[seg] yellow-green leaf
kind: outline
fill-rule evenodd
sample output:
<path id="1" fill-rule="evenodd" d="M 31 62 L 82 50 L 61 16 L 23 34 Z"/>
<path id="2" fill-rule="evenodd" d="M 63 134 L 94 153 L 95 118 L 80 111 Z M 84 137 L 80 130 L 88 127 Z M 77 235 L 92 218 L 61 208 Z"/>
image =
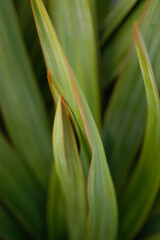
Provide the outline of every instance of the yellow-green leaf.
<path id="1" fill-rule="evenodd" d="M 53 150 L 55 162 L 55 168 L 56 174 L 58 178 L 60 187 L 64 198 L 66 218 L 67 222 L 69 235 L 69 239 L 74 240 L 80 240 L 84 238 L 85 230 L 86 226 L 87 208 L 87 199 L 85 183 L 83 172 L 80 159 L 74 134 L 70 121 L 67 115 L 67 110 L 65 105 L 60 96 L 60 98 L 57 107 L 54 123 L 53 130 Z"/>

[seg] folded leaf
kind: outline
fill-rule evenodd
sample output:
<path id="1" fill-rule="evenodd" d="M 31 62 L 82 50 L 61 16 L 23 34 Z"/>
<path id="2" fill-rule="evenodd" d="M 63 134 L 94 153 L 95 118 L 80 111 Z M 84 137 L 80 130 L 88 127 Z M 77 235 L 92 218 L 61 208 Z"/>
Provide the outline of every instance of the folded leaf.
<path id="1" fill-rule="evenodd" d="M 50 13 L 54 26 L 63 49 L 74 73 L 78 76 L 78 80 L 88 103 L 94 118 L 99 128 L 100 126 L 100 98 L 99 94 L 98 71 L 98 65 L 96 49 L 95 36 L 92 20 L 88 3 L 86 0 L 77 1 L 73 0 L 64 1 L 62 0 L 54 0 L 52 4 L 52 9 L 50 9 Z"/>
<path id="2" fill-rule="evenodd" d="M 2 135 L 0 133 L 0 200 L 7 209 L 11 212 L 14 217 L 30 236 L 32 236 L 38 239 L 44 239 L 45 227 L 45 200 L 42 194 L 37 186 L 33 181 L 32 176 L 28 172 L 26 167 L 23 163 L 23 159 L 20 158 L 8 144 Z"/>
<path id="3" fill-rule="evenodd" d="M 120 226 L 119 239 L 132 239 L 144 223 L 150 211 L 155 199 L 159 189 L 160 175 L 160 151 L 159 147 L 160 139 L 160 101 L 153 74 L 149 59 L 146 50 L 143 40 L 138 28 L 138 24 L 134 24 L 134 40 L 141 69 L 144 81 L 147 99 L 148 107 L 148 112 L 146 129 L 144 142 L 140 158 L 132 175 L 128 185 L 127 189 L 120 202 Z M 136 195 L 136 201 L 134 200 Z"/>
<path id="4" fill-rule="evenodd" d="M 81 127 L 83 125 L 82 124 L 79 112 L 73 91 L 65 61 L 67 61 L 66 60 L 65 56 L 54 29 L 47 13 L 41 0 L 31 0 L 31 2 L 35 19 L 36 24 L 39 35 L 42 48 L 46 63 L 48 69 L 50 69 L 51 74 L 58 89 L 69 104 Z M 52 89 L 56 102 L 58 102 L 59 96 L 59 94 L 55 88 L 53 84 L 52 85 Z"/>
<path id="5" fill-rule="evenodd" d="M 89 143 L 91 147 L 92 155 L 92 160 L 88 183 L 89 207 L 90 209 L 89 214 L 87 239 L 104 239 L 109 236 L 111 240 L 116 238 L 117 230 L 117 207 L 114 189 L 102 143 L 99 133 L 89 108 L 82 91 L 76 78 L 70 67 L 61 47 L 57 39 L 57 37 L 50 23 L 43 6 L 40 0 L 32 0 L 34 13 L 41 39 L 47 62 L 47 66 L 51 67 L 51 72 L 54 83 L 51 84 L 56 87 L 63 97 L 69 106 L 81 127 L 83 130 L 82 121 L 84 126 Z M 54 86 L 53 91 L 54 93 Z"/>
<path id="6" fill-rule="evenodd" d="M 51 139 L 48 127 L 48 123 L 43 103 L 28 60 L 20 33 L 12 1 L 6 1 L 0 0 L 0 53 L 0 95 L 1 109 L 4 120 L 9 136 L 31 171 L 33 176 L 36 178 L 43 188 L 46 186 L 49 173 L 49 170 L 52 158 L 51 143 Z"/>
<path id="7" fill-rule="evenodd" d="M 62 48 L 58 40 L 57 36 L 48 16 L 46 11 L 41 0 L 33 0 L 31 2 L 33 9 L 34 14 L 41 43 L 47 67 L 50 71 L 52 76 L 49 79 L 49 83 L 52 82 L 50 85 L 54 96 L 55 102 L 58 102 L 59 96 L 59 91 L 63 96 L 63 97 L 69 105 L 71 109 L 73 114 L 73 118 L 75 118 L 79 128 L 78 131 L 81 131 L 80 135 L 84 135 L 81 140 L 81 148 L 85 157 L 83 157 L 83 163 L 84 161 L 83 167 L 85 172 L 88 176 L 89 161 L 88 156 L 88 146 L 84 146 L 88 144 L 85 138 L 84 128 L 82 122 L 76 101 L 73 91 L 67 67 L 66 62 L 67 61 Z M 54 85 L 53 83 L 54 80 Z"/>
<path id="8" fill-rule="evenodd" d="M 53 130 L 53 148 L 55 163 L 55 170 L 57 175 L 64 199 L 66 216 L 67 223 L 68 225 L 69 239 L 74 240 L 80 240 L 84 238 L 85 229 L 87 212 L 86 203 L 86 191 L 84 178 L 81 164 L 79 155 L 73 130 L 71 124 L 67 115 L 67 110 L 64 103 L 60 97 L 57 107 L 54 123 Z"/>
<path id="9" fill-rule="evenodd" d="M 88 181 L 88 192 L 89 212 L 86 239 L 95 240 L 108 238 L 111 239 L 116 239 L 118 224 L 118 220 L 117 205 L 115 193 L 113 184 L 109 170 L 104 150 L 100 136 L 97 128 L 91 113 L 89 107 L 81 90 L 76 79 L 74 79 L 72 75 L 68 64 L 68 69 L 70 73 L 70 77 L 78 106 L 84 126 L 85 130 L 91 149 L 92 155 L 92 159 L 89 172 Z"/>

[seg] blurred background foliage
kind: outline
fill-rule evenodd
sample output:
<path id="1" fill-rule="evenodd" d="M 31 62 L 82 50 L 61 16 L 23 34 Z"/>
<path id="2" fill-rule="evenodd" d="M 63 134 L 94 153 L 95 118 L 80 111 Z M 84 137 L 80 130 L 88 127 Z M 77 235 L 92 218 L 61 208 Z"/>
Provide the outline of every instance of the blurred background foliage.
<path id="1" fill-rule="evenodd" d="M 0 121 L 1 127 L 0 144 L 0 236 L 4 239 L 45 239 L 46 234 L 45 225 L 45 204 L 47 196 L 47 186 L 53 157 L 52 156 L 51 135 L 55 109 L 54 111 L 52 96 L 48 85 L 46 69 L 29 0 L 0 0 L 0 97 L 1 111 Z M 118 200 L 123 196 L 127 185 L 129 176 L 133 173 L 142 145 L 145 127 L 147 110 L 146 103 L 146 97 L 142 77 L 133 44 L 133 21 L 138 20 L 148 50 L 159 93 L 160 92 L 160 0 L 131 0 L 107 1 L 99 0 L 89 0 L 94 26 L 98 59 L 97 69 L 91 78 L 98 74 L 98 79 L 100 94 L 99 113 L 94 113 L 98 116 L 99 127 L 116 191 Z M 64 16 L 60 14 L 55 6 L 56 1 L 48 0 L 42 0 L 50 16 L 64 50 L 71 65 L 75 63 L 75 59 L 70 56 L 73 52 L 72 38 L 69 44 L 65 46 L 65 41 L 70 38 L 70 33 L 63 36 L 61 22 Z M 147 221 L 135 239 L 160 239 L 160 194 L 159 194 Z M 74 50 L 80 58 L 86 51 Z M 12 163 L 9 159 L 15 159 Z"/>

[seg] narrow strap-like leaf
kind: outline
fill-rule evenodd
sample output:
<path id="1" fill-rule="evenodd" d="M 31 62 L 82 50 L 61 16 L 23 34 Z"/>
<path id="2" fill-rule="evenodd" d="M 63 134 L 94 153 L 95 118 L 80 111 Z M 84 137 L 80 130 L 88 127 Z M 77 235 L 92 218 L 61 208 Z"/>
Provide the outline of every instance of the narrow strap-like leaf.
<path id="1" fill-rule="evenodd" d="M 22 33 L 24 37 L 24 41 L 26 45 L 28 53 L 29 53 L 30 59 L 38 80 L 42 87 L 47 86 L 47 83 L 44 82 L 45 73 L 45 67 L 39 42 L 33 16 L 32 11 L 30 4 L 30 1 L 26 0 L 20 1 L 22 0 L 14 0 L 14 3 L 18 17 L 18 18 Z M 47 4 L 49 0 L 43 0 L 43 3 L 48 6 L 48 4 Z M 45 100 L 49 101 L 48 100 L 47 96 Z M 45 95 L 45 92 L 42 93 Z"/>
<path id="2" fill-rule="evenodd" d="M 146 1 L 140 1 L 139 3 L 132 12 L 127 18 L 118 28 L 115 33 L 115 34 L 112 35 L 104 46 L 103 48 L 102 55 L 103 76 L 101 84 L 103 88 L 108 86 L 111 82 L 111 81 L 115 80 L 116 76 L 121 73 L 122 70 L 124 65 L 125 60 L 127 60 L 127 54 L 133 38 L 133 30 L 132 26 L 134 21 L 139 21 L 140 18 L 142 14 L 145 15 L 144 9 L 146 4 Z"/>
<path id="3" fill-rule="evenodd" d="M 14 151 L 8 144 L 2 135 L 0 133 L 0 200 L 5 206 L 12 214 L 17 220 L 22 227 L 32 236 L 38 239 L 44 239 L 45 227 L 45 200 L 43 196 L 39 190 L 37 186 L 33 181 L 32 176 L 28 172 L 25 167 L 22 160 Z"/>
<path id="4" fill-rule="evenodd" d="M 74 240 L 80 240 L 84 238 L 86 223 L 87 210 L 86 203 L 87 198 L 86 197 L 86 190 L 84 178 L 82 168 L 78 151 L 75 138 L 69 118 L 68 118 L 66 109 L 61 97 L 60 98 L 57 107 L 54 123 L 53 130 L 53 148 L 55 163 L 55 170 L 59 180 L 60 186 L 64 199 L 67 224 L 68 224 L 69 239 Z"/>
<path id="5" fill-rule="evenodd" d="M 47 67 L 50 71 L 52 76 L 54 79 L 55 84 L 63 96 L 69 104 L 81 127 L 83 125 L 82 124 L 79 112 L 73 91 L 68 72 L 65 61 L 66 61 L 66 58 L 63 51 L 51 22 L 43 4 L 41 0 L 31 0 L 31 2 L 35 19 L 36 24 L 40 39 L 41 44 Z M 58 102 L 59 96 L 59 95 L 53 84 L 52 83 L 52 88 L 56 102 Z"/>
<path id="6" fill-rule="evenodd" d="M 66 58 L 55 31 L 52 25 L 48 15 L 41 0 L 32 0 L 31 2 L 36 23 L 44 55 L 47 67 L 51 73 L 49 79 L 54 78 L 48 81 L 53 83 L 50 85 L 54 96 L 55 101 L 58 102 L 59 96 L 59 91 L 63 96 L 63 97 L 69 105 L 71 109 L 82 134 L 85 138 L 84 129 L 78 108 L 70 80 L 70 78 L 66 64 Z M 85 147 L 86 142 L 81 140 L 82 144 L 81 148 L 83 148 L 83 152 L 85 156 L 84 160 L 87 162 L 83 164 L 86 173 L 88 174 L 89 163 L 88 154 Z M 54 85 L 53 82 L 54 80 Z"/>
<path id="7" fill-rule="evenodd" d="M 0 98 L 2 115 L 9 135 L 13 143 L 32 172 L 32 174 L 38 181 L 43 188 L 46 186 L 49 173 L 50 164 L 52 159 L 51 135 L 50 136 L 46 114 L 42 100 L 30 66 L 20 33 L 18 24 L 12 1 L 6 1 L 0 0 L 0 60 Z"/>
<path id="8" fill-rule="evenodd" d="M 32 0 L 35 17 L 42 42 L 43 49 L 46 51 L 45 56 L 53 78 L 54 84 L 63 97 L 66 101 L 73 113 L 82 128 L 84 127 L 92 152 L 92 160 L 88 182 L 89 211 L 87 239 L 104 239 L 109 237 L 111 240 L 116 238 L 117 230 L 117 206 L 114 188 L 103 147 L 101 139 L 97 128 L 89 108 L 82 91 L 76 78 L 70 67 L 57 38 L 42 4 L 40 0 Z"/>
<path id="9" fill-rule="evenodd" d="M 143 85 L 143 81 L 135 50 L 133 47 L 128 55 L 126 63 L 123 68 L 120 77 L 117 82 L 114 89 L 106 112 L 103 131 L 103 139 L 105 148 L 109 163 L 110 168 L 119 199 L 126 189 L 125 187 L 128 183 L 127 179 L 130 175 L 135 158 L 140 148 L 144 132 L 146 119 L 147 108 L 146 103 L 145 90 Z M 159 0 L 151 0 L 146 10 L 144 19 L 141 28 L 154 70 L 157 86 L 160 85 L 159 71 L 160 49 L 158 46 L 160 45 L 160 38 L 158 37 L 160 25 L 160 7 Z"/>
<path id="10" fill-rule="evenodd" d="M 119 239 L 129 239 L 133 238 L 144 222 L 153 204 L 159 189 L 160 175 L 160 150 L 159 146 L 160 140 L 160 105 L 158 93 L 155 82 L 151 66 L 145 46 L 137 24 L 134 24 L 134 40 L 141 69 L 144 81 L 147 99 L 148 107 L 148 112 L 147 123 L 144 142 L 140 158 L 137 164 L 134 172 L 128 185 L 127 189 L 125 193 L 122 197 L 120 204 L 120 228 Z"/>
<path id="11" fill-rule="evenodd" d="M 53 22 L 54 26 L 63 49 L 70 64 L 72 69 L 78 78 L 81 87 L 86 98 L 92 113 L 96 123 L 97 123 L 98 127 L 100 126 L 100 98 L 99 94 L 98 71 L 98 66 L 97 55 L 96 50 L 95 37 L 91 15 L 90 10 L 88 5 L 88 1 L 84 0 L 79 1 L 75 0 L 66 0 L 68 1 L 60 0 L 55 0 L 53 5 L 50 11 L 51 18 Z"/>

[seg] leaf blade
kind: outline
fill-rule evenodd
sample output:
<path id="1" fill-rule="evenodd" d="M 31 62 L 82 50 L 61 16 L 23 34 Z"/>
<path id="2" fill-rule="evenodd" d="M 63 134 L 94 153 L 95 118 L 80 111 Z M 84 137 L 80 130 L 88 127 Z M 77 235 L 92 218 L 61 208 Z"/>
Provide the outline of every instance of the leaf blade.
<path id="1" fill-rule="evenodd" d="M 33 175 L 42 187 L 44 189 L 48 180 L 49 170 L 52 158 L 51 143 L 51 139 L 48 126 L 47 114 L 46 114 L 42 99 L 36 82 L 24 47 L 12 1 L 6 1 L 0 0 L 0 17 L 1 21 L 0 28 L 0 59 L 1 57 L 0 68 L 1 73 L 0 78 L 0 96 L 2 115 L 10 138 L 17 149 L 30 169 Z M 9 14 L 9 18 L 5 13 L 6 10 Z"/>
<path id="2" fill-rule="evenodd" d="M 147 52 L 141 35 L 138 28 L 138 24 L 134 24 L 134 40 L 137 53 L 144 81 L 146 92 L 148 107 L 148 113 L 146 130 L 144 142 L 141 154 L 139 161 L 131 178 L 126 192 L 122 198 L 120 205 L 120 239 L 131 239 L 137 232 L 140 228 L 144 222 L 153 204 L 159 189 L 160 175 L 159 177 L 160 165 L 160 153 L 158 145 L 160 141 L 160 108 L 159 97 L 154 78 L 151 66 Z M 137 195 L 136 204 L 134 201 L 133 196 Z M 128 212 L 130 208 L 132 211 Z M 144 186 L 144 181 L 145 183 L 145 189 Z"/>
<path id="3" fill-rule="evenodd" d="M 43 194 L 38 188 L 36 184 L 33 180 L 30 174 L 26 169 L 22 159 L 18 155 L 9 145 L 6 141 L 4 137 L 0 133 L 0 200 L 12 214 L 29 235 L 41 239 L 44 237 L 45 225 L 44 221 L 45 217 L 45 206 L 44 202 L 45 198 Z"/>
<path id="4" fill-rule="evenodd" d="M 74 134 L 72 129 L 71 124 L 67 115 L 67 110 L 63 102 L 61 96 L 60 98 L 57 107 L 54 123 L 53 130 L 53 148 L 55 163 L 56 174 L 57 174 L 62 192 L 66 208 L 66 212 L 68 228 L 69 235 L 70 239 L 74 240 L 75 239 L 79 240 L 84 238 L 85 227 L 86 223 L 87 210 L 86 205 L 86 194 L 85 183 L 82 168 Z"/>
<path id="5" fill-rule="evenodd" d="M 27 240 L 29 236 L 26 235 L 26 234 L 21 228 L 8 213 L 1 205 L 0 208 L 0 235 L 1 239 L 16 240 L 20 240 L 22 239 Z"/>
<path id="6" fill-rule="evenodd" d="M 127 179 L 129 176 L 137 154 L 141 146 L 144 130 L 144 123 L 146 120 L 146 115 L 147 109 L 146 105 L 145 90 L 143 86 L 143 81 L 135 50 L 132 48 L 128 56 L 127 61 L 113 91 L 105 116 L 103 131 L 103 141 L 108 158 L 111 171 L 119 200 L 125 190 L 128 182 Z M 160 51 L 158 47 L 160 43 L 160 39 L 158 35 L 160 24 L 160 17 L 159 12 L 160 8 L 159 1 L 155 0 L 156 1 L 151 1 L 146 12 L 141 28 L 150 56 L 156 79 L 157 86 L 160 86 L 159 69 Z"/>
<path id="7" fill-rule="evenodd" d="M 100 126 L 100 101 L 98 79 L 98 66 L 96 46 L 95 37 L 92 20 L 89 7 L 88 2 L 84 0 L 80 1 L 69 0 L 64 2 L 63 0 L 56 0 L 53 5 L 50 11 L 51 18 L 60 42 L 72 69 L 77 77 L 78 75 L 78 80 L 86 98 L 92 113 L 99 129 Z"/>

